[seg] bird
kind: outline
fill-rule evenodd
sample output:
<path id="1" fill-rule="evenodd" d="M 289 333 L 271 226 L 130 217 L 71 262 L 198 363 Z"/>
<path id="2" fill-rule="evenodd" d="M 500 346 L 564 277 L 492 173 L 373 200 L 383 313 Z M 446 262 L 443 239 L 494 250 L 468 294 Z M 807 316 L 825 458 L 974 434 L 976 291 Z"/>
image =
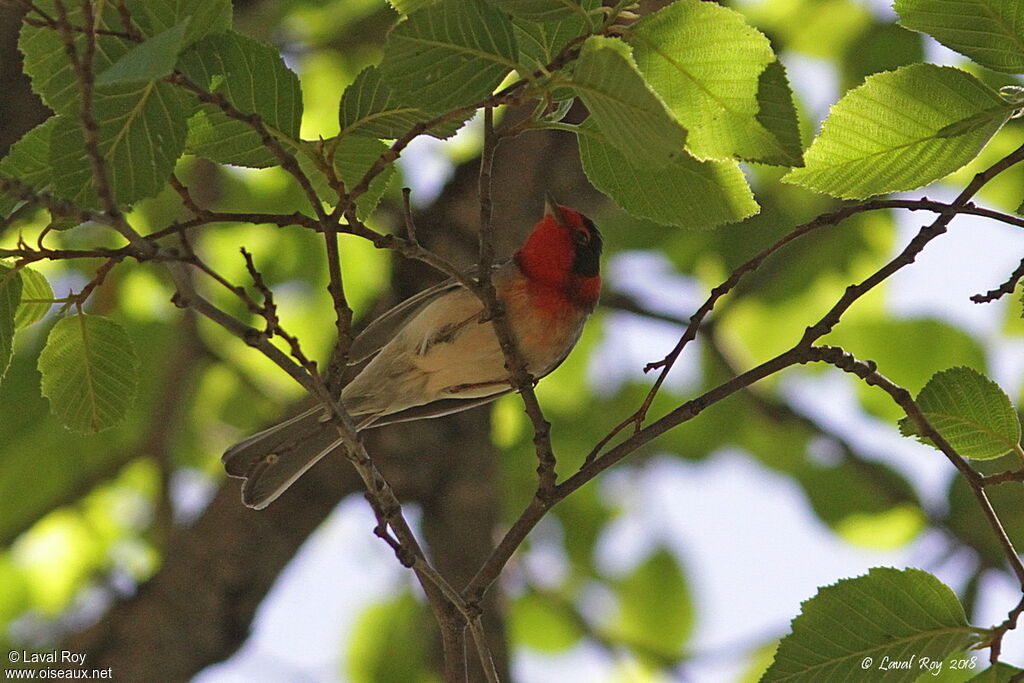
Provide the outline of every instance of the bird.
<path id="1" fill-rule="evenodd" d="M 340 392 L 341 404 L 360 430 L 406 421 L 443 416 L 487 403 L 515 390 L 495 330 L 481 300 L 455 277 L 408 298 L 369 324 L 351 343 L 349 365 L 366 364 Z M 579 339 L 585 323 L 596 306 L 601 288 L 600 261 L 603 243 L 599 228 L 582 213 L 547 198 L 543 215 L 510 260 L 493 265 L 490 277 L 528 372 L 536 381 L 550 373 L 565 360 Z M 244 439 L 225 451 L 222 462 L 228 475 L 242 479 L 242 503 L 256 509 L 264 509 L 319 460 L 343 444 L 322 405 Z"/>

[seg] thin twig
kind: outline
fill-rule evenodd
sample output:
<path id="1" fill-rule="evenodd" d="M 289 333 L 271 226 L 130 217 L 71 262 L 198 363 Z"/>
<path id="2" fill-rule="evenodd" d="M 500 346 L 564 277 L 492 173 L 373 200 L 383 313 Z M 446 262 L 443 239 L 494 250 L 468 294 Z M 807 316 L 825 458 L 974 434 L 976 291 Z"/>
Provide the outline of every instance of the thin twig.
<path id="1" fill-rule="evenodd" d="M 442 114 L 413 126 L 405 135 L 396 139 L 388 149 L 384 151 L 356 184 L 349 190 L 346 202 L 340 202 L 332 213 L 332 219 L 336 219 L 347 214 L 358 197 L 368 191 L 370 183 L 391 163 L 398 159 L 407 146 L 421 135 L 441 124 L 464 117 L 478 110 L 496 107 L 515 103 L 522 97 L 522 93 L 530 83 L 563 68 L 578 56 L 580 45 L 591 35 L 587 33 L 568 42 L 550 63 L 525 77 L 512 83 L 498 92 L 480 101 Z"/>
<path id="2" fill-rule="evenodd" d="M 598 442 L 584 460 L 584 466 L 595 459 L 608 443 L 624 429 L 630 425 L 634 425 L 634 432 L 639 431 L 655 398 L 674 365 L 687 345 L 695 339 L 702 323 L 721 298 L 734 289 L 747 274 L 758 269 L 767 258 L 790 243 L 820 228 L 837 224 L 855 214 L 882 208 L 870 202 L 846 207 L 821 215 L 791 231 L 733 270 L 724 282 L 712 289 L 707 299 L 690 318 L 686 329 L 673 349 L 660 361 L 648 364 L 644 369 L 645 373 L 660 368 L 660 373 L 640 406 L 635 412 L 618 424 Z"/>
<path id="3" fill-rule="evenodd" d="M 263 317 L 266 322 L 266 331 L 269 336 L 276 336 L 284 340 L 289 346 L 292 357 L 313 377 L 318 379 L 318 370 L 316 362 L 308 358 L 302 350 L 298 338 L 290 333 L 282 326 L 277 314 L 277 307 L 273 297 L 273 292 L 266 284 L 262 275 L 256 267 L 253 257 L 243 246 L 240 250 L 246 263 L 246 267 L 255 287 L 260 293 L 263 300 L 262 305 L 256 307 L 256 312 Z M 245 300 L 252 301 L 246 295 Z"/>
<path id="4" fill-rule="evenodd" d="M 333 392 L 338 390 L 347 364 L 352 342 L 351 326 L 353 315 L 353 311 L 347 300 L 342 273 L 336 224 L 325 224 L 324 238 L 327 257 L 327 267 L 329 275 L 329 283 L 327 289 L 332 299 L 335 316 L 336 339 L 328 367 L 328 381 Z"/>
<path id="5" fill-rule="evenodd" d="M 1017 283 L 1024 277 L 1024 259 L 1021 259 L 1020 263 L 1005 282 L 998 287 L 983 294 L 976 294 L 970 297 L 970 300 L 975 303 L 987 303 L 992 302 L 1012 293 L 1016 287 Z"/>
<path id="6" fill-rule="evenodd" d="M 874 363 L 859 360 L 842 348 L 831 346 L 812 346 L 808 349 L 812 354 L 810 360 L 829 363 L 864 380 L 867 384 L 881 388 L 899 405 L 914 424 L 918 434 L 932 442 L 960 472 L 969 485 L 990 526 L 995 533 L 1013 571 L 1024 591 L 1024 565 L 990 503 L 984 490 L 984 480 L 930 423 L 907 390 L 878 373 Z"/>
<path id="7" fill-rule="evenodd" d="M 82 0 L 84 31 L 84 43 L 82 54 L 78 54 L 63 0 L 53 0 L 58 16 L 57 22 L 66 55 L 76 75 L 80 99 L 79 121 L 83 134 L 85 152 L 92 168 L 92 177 L 97 194 L 112 227 L 142 253 L 153 253 L 156 247 L 142 238 L 125 220 L 113 196 L 106 169 L 106 161 L 99 149 L 99 127 L 93 115 L 94 74 L 93 65 L 96 49 L 95 19 L 91 0 Z"/>
<path id="8" fill-rule="evenodd" d="M 406 237 L 411 244 L 419 246 L 419 243 L 411 206 L 411 189 L 408 187 L 402 187 L 403 205 L 403 214 L 406 231 Z"/>
<path id="9" fill-rule="evenodd" d="M 512 385 L 521 396 L 534 430 L 533 440 L 538 460 L 538 488 L 536 494 L 541 500 L 548 500 L 556 482 L 556 462 L 550 439 L 550 423 L 545 419 L 534 390 L 535 379 L 530 373 L 519 349 L 518 342 L 491 280 L 491 270 L 494 259 L 491 188 L 491 170 L 498 141 L 493 126 L 493 110 L 486 107 L 484 122 L 484 146 L 481 159 L 478 190 L 480 207 L 479 255 L 478 266 L 479 296 L 491 321 L 504 356 Z"/>
<path id="10" fill-rule="evenodd" d="M 1022 614 L 1024 614 L 1024 597 L 1023 597 L 1014 608 L 1010 610 L 1006 619 L 992 630 L 992 634 L 986 643 L 990 648 L 990 661 L 993 665 L 997 662 L 1002 649 L 1002 642 L 1008 632 L 1015 629 Z"/>
<path id="11" fill-rule="evenodd" d="M 1024 483 L 1024 470 L 1012 470 L 998 473 L 982 477 L 982 486 L 991 486 L 1011 482 Z"/>
<path id="12" fill-rule="evenodd" d="M 922 228 L 900 253 L 859 284 L 848 287 L 838 302 L 816 323 L 808 327 L 801 339 L 790 349 L 684 403 L 657 420 L 640 429 L 605 453 L 598 455 L 600 449 L 594 449 L 580 470 L 556 486 L 546 506 L 534 498 L 521 513 L 463 592 L 472 601 L 479 601 L 500 574 L 504 566 L 549 508 L 655 438 L 678 425 L 692 419 L 707 407 L 760 380 L 793 365 L 815 359 L 814 342 L 829 332 L 853 303 L 898 270 L 910 264 L 930 241 L 943 233 L 951 220 L 979 189 L 995 176 L 1024 159 L 1024 145 L 982 172 L 977 174 L 950 206 L 944 209 L 932 223 Z M 800 235 L 855 213 L 882 207 L 870 202 L 824 215 L 798 228 L 735 270 L 723 284 L 712 290 L 712 295 L 693 317 L 677 349 L 696 336 L 700 323 L 721 296 L 733 288 L 745 273 L 757 268 L 766 257 Z M 1009 562 L 1024 586 L 1024 569 L 985 495 L 982 478 L 951 451 L 947 456 L 967 479 L 991 527 L 998 537 Z M 666 364 L 678 358 L 678 351 L 666 358 Z"/>
<path id="13" fill-rule="evenodd" d="M 182 73 L 177 71 L 164 79 L 179 86 L 193 95 L 201 102 L 215 106 L 230 118 L 237 120 L 249 126 L 259 136 L 263 146 L 273 153 L 281 167 L 295 179 L 317 217 L 323 229 L 338 222 L 326 213 L 321 200 L 313 187 L 311 180 L 300 167 L 295 156 L 289 152 L 271 132 L 258 114 L 244 112 L 235 107 L 223 94 L 210 92 L 198 85 Z"/>
<path id="14" fill-rule="evenodd" d="M 260 352 L 284 371 L 311 394 L 315 396 L 320 394 L 319 389 L 308 372 L 270 342 L 266 333 L 246 325 L 223 311 L 197 293 L 188 275 L 186 263 L 172 262 L 167 266 L 176 287 L 176 292 L 171 301 L 181 308 L 189 307 L 226 330 Z"/>

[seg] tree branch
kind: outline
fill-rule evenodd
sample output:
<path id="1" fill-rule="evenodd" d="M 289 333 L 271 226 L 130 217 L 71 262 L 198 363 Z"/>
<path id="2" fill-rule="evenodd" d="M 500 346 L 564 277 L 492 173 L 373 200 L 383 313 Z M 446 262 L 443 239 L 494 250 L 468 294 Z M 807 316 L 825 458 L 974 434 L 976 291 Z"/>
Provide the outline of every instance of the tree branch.
<path id="1" fill-rule="evenodd" d="M 1012 293 L 1018 283 L 1024 276 L 1024 258 L 1005 282 L 998 287 L 983 294 L 976 294 L 970 297 L 970 300 L 975 303 L 990 303 Z"/>

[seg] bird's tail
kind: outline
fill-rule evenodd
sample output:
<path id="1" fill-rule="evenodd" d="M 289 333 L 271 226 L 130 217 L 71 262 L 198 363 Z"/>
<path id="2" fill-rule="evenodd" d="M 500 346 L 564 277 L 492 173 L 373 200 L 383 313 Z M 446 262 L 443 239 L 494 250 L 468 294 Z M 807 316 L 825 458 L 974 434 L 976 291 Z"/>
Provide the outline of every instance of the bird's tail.
<path id="1" fill-rule="evenodd" d="M 227 473 L 231 476 L 243 479 L 242 498 L 244 504 L 255 509 L 263 509 L 277 498 L 296 480 L 323 457 L 342 444 L 336 429 L 329 429 L 323 420 L 324 408 L 314 408 L 295 417 L 251 436 L 228 449 L 221 458 Z"/>

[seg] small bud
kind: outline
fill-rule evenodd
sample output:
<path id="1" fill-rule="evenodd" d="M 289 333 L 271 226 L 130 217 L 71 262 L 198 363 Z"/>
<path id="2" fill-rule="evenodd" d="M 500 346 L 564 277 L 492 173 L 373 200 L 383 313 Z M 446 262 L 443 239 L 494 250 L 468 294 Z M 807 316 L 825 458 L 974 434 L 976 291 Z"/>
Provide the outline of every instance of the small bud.
<path id="1" fill-rule="evenodd" d="M 1005 85 L 999 89 L 1000 96 L 1009 103 L 1013 105 L 1022 105 L 1014 110 L 1010 117 L 1012 119 L 1018 118 L 1024 115 L 1024 87 L 1017 85 Z"/>

